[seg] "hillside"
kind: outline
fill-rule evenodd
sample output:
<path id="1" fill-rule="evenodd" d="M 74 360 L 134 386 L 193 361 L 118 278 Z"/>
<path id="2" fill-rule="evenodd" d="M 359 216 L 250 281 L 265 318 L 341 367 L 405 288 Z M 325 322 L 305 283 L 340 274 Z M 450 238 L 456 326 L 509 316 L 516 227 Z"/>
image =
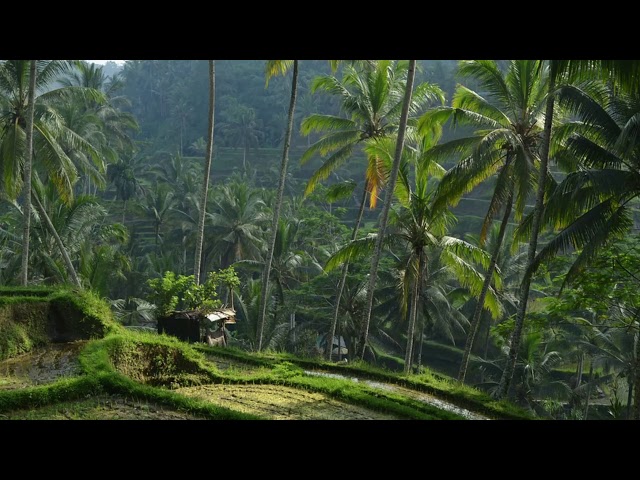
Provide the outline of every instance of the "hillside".
<path id="1" fill-rule="evenodd" d="M 187 344 L 172 337 L 127 329 L 115 323 L 110 316 L 107 306 L 90 294 L 78 292 L 15 289 L 2 291 L 3 314 L 0 321 L 3 359 L 0 363 L 0 418 L 12 420 L 84 419 L 174 420 L 206 419 L 249 420 L 254 419 L 326 420 L 473 419 L 528 418 L 527 414 L 505 403 L 497 403 L 475 390 L 458 386 L 442 376 L 426 373 L 409 378 L 383 370 L 357 365 L 333 364 L 276 353 L 253 354 L 232 348 L 209 347 L 202 344 Z M 61 305 L 66 305 L 77 321 L 54 333 L 53 324 L 61 325 L 51 313 Z M 32 311 L 26 324 L 23 315 L 8 315 L 18 311 Z M 7 332 L 23 331 L 21 337 Z M 60 331 L 64 331 L 66 340 L 59 336 Z"/>

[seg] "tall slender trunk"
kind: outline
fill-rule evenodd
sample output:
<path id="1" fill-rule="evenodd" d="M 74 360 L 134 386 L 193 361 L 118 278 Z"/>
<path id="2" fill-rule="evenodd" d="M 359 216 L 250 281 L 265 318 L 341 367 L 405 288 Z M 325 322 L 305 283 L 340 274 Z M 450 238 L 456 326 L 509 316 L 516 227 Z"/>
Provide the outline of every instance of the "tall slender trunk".
<path id="1" fill-rule="evenodd" d="M 634 381 L 635 387 L 635 396 L 633 416 L 633 420 L 640 420 L 640 332 L 638 332 L 634 335 L 635 357 Z"/>
<path id="2" fill-rule="evenodd" d="M 531 282 L 533 274 L 532 267 L 536 254 L 537 244 L 542 216 L 544 196 L 547 173 L 552 122 L 554 110 L 555 70 L 556 66 L 555 61 L 551 61 L 550 77 L 540 158 L 540 169 L 538 175 L 538 180 L 536 200 L 529 245 L 527 267 L 521 283 L 515 327 L 510 339 L 510 348 L 505 368 L 498 387 L 497 398 L 501 399 L 506 396 L 513 378 L 526 312 Z"/>
<path id="3" fill-rule="evenodd" d="M 349 263 L 347 260 L 343 266 L 340 280 L 337 289 L 336 299 L 335 301 L 331 326 L 330 327 L 330 331 L 328 347 L 328 356 L 327 354 L 328 361 L 332 361 L 332 347 L 335 335 L 337 321 L 339 314 L 340 303 L 348 275 Z M 362 198 L 356 222 L 353 229 L 351 237 L 351 241 L 354 241 L 357 237 L 360 225 L 364 212 L 368 190 L 366 184 L 365 185 Z"/>
<path id="4" fill-rule="evenodd" d="M 487 324 L 484 342 L 483 358 L 485 359 L 487 358 L 489 345 L 490 335 L 491 319 L 488 319 Z"/>
<path id="5" fill-rule="evenodd" d="M 404 97 L 393 164 L 388 182 L 384 205 L 382 210 L 374 254 L 371 265 L 367 295 L 367 302 L 364 314 L 362 329 L 360 337 L 359 354 L 360 359 L 364 359 L 368 338 L 373 302 L 373 298 L 377 276 L 378 267 L 382 253 L 382 247 L 384 240 L 387 224 L 389 212 L 392 201 L 403 149 L 410 104 L 412 96 L 413 86 L 415 76 L 416 60 L 410 60 Z"/>
<path id="6" fill-rule="evenodd" d="M 498 237 L 485 277 L 482 289 L 471 321 L 459 372 L 458 379 L 461 383 L 465 382 L 468 366 L 470 356 L 478 329 L 480 317 L 482 313 L 485 301 L 491 282 L 505 234 L 512 208 L 513 198 L 513 192 L 511 192 L 505 206 L 505 210 L 500 227 Z"/>
<path id="7" fill-rule="evenodd" d="M 589 402 L 590 400 L 591 393 L 593 382 L 593 358 L 590 359 L 589 378 L 589 384 L 587 390 L 585 404 L 584 416 L 583 419 L 586 420 L 588 419 Z"/>
<path id="8" fill-rule="evenodd" d="M 122 218 L 122 224 L 125 225 L 126 206 L 127 201 L 128 200 L 123 200 Z"/>
<path id="9" fill-rule="evenodd" d="M 409 373 L 412 371 L 413 361 L 413 350 L 415 331 L 415 327 L 418 309 L 419 287 L 421 280 L 423 277 L 422 267 L 423 261 L 423 252 L 420 252 L 418 259 L 418 266 L 413 286 L 411 310 L 410 315 L 407 337 L 407 342 L 406 346 L 405 359 L 404 373 Z"/>
<path id="10" fill-rule="evenodd" d="M 418 362 L 418 372 L 420 372 L 422 364 L 422 356 L 424 340 L 424 332 L 425 328 L 424 321 L 423 322 L 420 331 L 419 337 L 419 341 Z"/>
<path id="11" fill-rule="evenodd" d="M 245 145 L 243 152 L 243 172 L 246 176 L 247 174 L 246 158 L 247 154 L 247 148 Z"/>
<path id="12" fill-rule="evenodd" d="M 293 70 L 290 102 L 288 114 L 288 121 L 285 135 L 279 182 L 271 228 L 271 235 L 263 279 L 260 314 L 259 314 L 257 335 L 258 339 L 258 351 L 262 350 L 262 341 L 266 312 L 268 286 L 275 245 L 277 231 L 287 171 L 288 157 L 290 147 L 297 94 L 298 72 L 298 60 L 294 60 L 293 65 Z"/>
<path id="13" fill-rule="evenodd" d="M 38 197 L 37 194 L 33 193 L 32 197 L 38 210 L 40 215 L 44 221 L 51 235 L 53 236 L 65 263 L 67 270 L 73 281 L 78 287 L 83 288 L 77 275 L 67 251 L 60 237 Z"/>
<path id="14" fill-rule="evenodd" d="M 633 394 L 634 387 L 634 383 L 633 379 L 628 379 L 628 393 L 626 409 L 626 414 L 625 416 L 627 420 L 631 419 L 631 409 Z"/>
<path id="15" fill-rule="evenodd" d="M 209 108 L 208 131 L 208 141 L 206 151 L 205 165 L 203 185 L 200 201 L 200 212 L 194 262 L 194 269 L 195 283 L 200 284 L 203 245 L 206 210 L 212 160 L 212 155 L 214 136 L 215 91 L 215 60 L 209 60 Z"/>
<path id="16" fill-rule="evenodd" d="M 584 361 L 585 355 L 582 351 L 579 357 L 578 363 L 576 371 L 576 379 L 575 388 L 577 388 L 581 386 L 584 366 Z"/>
<path id="17" fill-rule="evenodd" d="M 27 150 L 24 162 L 24 182 L 23 189 L 24 193 L 23 212 L 23 242 L 21 272 L 21 285 L 27 286 L 28 282 L 28 265 L 30 241 L 31 211 L 31 188 L 33 145 L 33 132 L 35 97 L 36 69 L 36 60 L 31 60 L 30 65 L 30 71 L 28 97 L 28 105 L 26 123 L 26 136 Z"/>

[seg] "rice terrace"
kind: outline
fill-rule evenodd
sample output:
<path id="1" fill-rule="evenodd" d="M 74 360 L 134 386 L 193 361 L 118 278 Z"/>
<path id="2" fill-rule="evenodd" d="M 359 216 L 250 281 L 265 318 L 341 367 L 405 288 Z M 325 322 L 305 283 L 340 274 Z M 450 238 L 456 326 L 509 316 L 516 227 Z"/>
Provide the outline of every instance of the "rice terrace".
<path id="1" fill-rule="evenodd" d="M 0 418 L 7 426 L 27 420 L 124 420 L 176 420 L 175 425 L 201 420 L 312 424 L 316 421 L 355 421 L 368 425 L 438 419 L 487 428 L 503 420 L 569 421 L 640 420 L 640 60 L 127 60 L 117 61 L 0 59 L 0 360 Z M 216 439 L 215 448 L 237 447 Z"/>

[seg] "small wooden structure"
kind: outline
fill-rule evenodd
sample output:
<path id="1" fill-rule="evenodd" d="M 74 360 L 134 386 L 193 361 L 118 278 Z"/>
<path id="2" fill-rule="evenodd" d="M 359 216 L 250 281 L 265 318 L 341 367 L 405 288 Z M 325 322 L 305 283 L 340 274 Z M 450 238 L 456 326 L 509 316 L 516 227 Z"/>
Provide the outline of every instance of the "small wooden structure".
<path id="1" fill-rule="evenodd" d="M 217 345 L 226 346 L 227 340 L 225 324 L 236 324 L 235 311 L 233 308 L 222 308 L 206 314 L 196 310 L 192 311 L 177 311 L 167 316 L 159 317 L 157 324 L 158 333 L 172 335 L 180 339 L 191 343 L 204 342 L 210 345 Z"/>

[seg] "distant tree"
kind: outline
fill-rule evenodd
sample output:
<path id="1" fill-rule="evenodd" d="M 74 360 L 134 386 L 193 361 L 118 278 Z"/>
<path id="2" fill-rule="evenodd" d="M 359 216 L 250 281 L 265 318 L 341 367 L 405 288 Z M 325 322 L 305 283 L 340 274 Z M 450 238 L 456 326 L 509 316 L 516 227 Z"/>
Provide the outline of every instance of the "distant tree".
<path id="1" fill-rule="evenodd" d="M 243 173 L 248 172 L 246 161 L 249 149 L 257 147 L 264 135 L 262 131 L 258 128 L 255 110 L 244 105 L 235 105 L 231 110 L 227 112 L 227 121 L 221 122 L 219 126 L 221 135 L 223 135 L 227 143 L 233 146 L 242 147 L 243 151 Z"/>
<path id="2" fill-rule="evenodd" d="M 198 286 L 200 283 L 203 243 L 204 241 L 204 232 L 206 209 L 209 185 L 213 149 L 215 98 L 215 60 L 209 60 L 209 115 L 208 138 L 207 149 L 205 157 L 205 166 L 203 178 L 203 184 L 200 204 L 201 208 L 195 249 L 194 270 L 195 282 Z"/>

